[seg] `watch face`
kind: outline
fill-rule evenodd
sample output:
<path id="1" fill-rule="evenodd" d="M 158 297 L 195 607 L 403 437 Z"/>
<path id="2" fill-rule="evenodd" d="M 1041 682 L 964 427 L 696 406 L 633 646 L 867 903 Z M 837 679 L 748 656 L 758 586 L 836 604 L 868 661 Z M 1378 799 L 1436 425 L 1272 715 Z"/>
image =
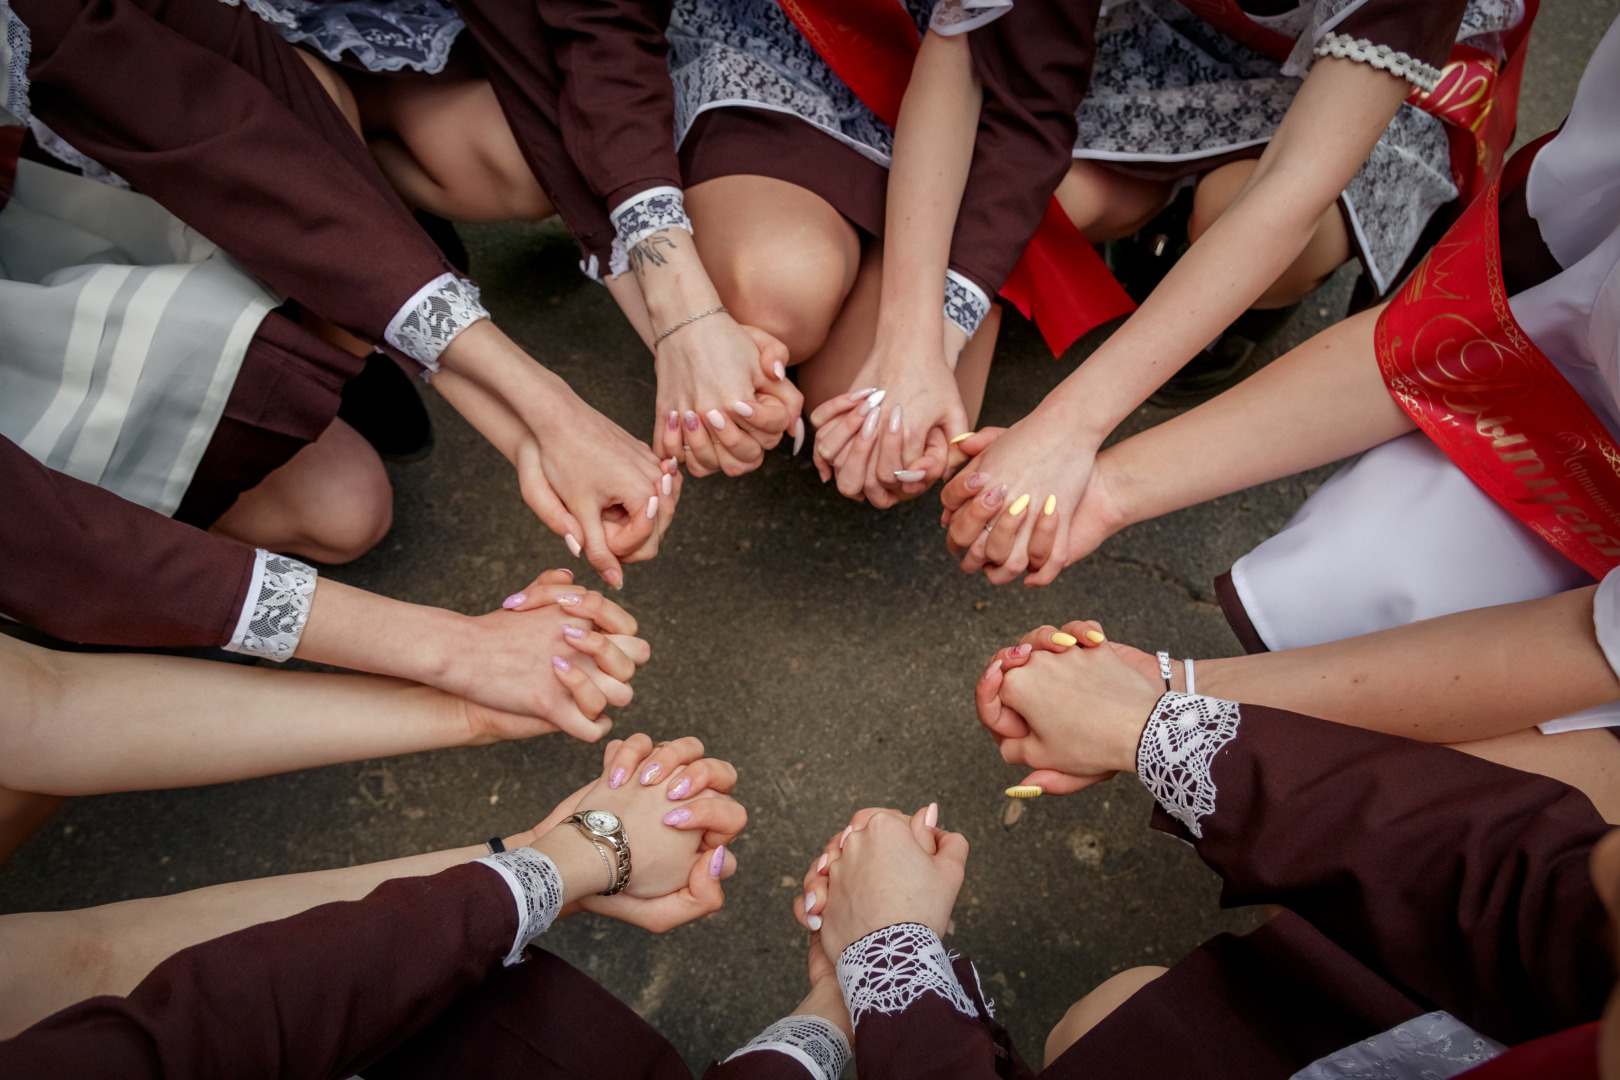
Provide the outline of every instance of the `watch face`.
<path id="1" fill-rule="evenodd" d="M 612 813 L 598 810 L 588 812 L 584 818 L 585 824 L 594 832 L 604 835 L 616 832 L 620 827 L 620 820 Z"/>

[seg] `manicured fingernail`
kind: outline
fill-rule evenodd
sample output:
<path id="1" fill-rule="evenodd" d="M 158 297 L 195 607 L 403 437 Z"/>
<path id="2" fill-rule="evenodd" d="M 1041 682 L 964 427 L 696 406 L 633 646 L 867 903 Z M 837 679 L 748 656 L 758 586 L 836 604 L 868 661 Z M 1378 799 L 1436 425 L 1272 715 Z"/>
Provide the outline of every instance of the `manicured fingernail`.
<path id="1" fill-rule="evenodd" d="M 1002 660 L 998 658 L 990 663 L 985 672 L 983 677 L 988 677 L 1001 669 L 1002 665 Z"/>
<path id="2" fill-rule="evenodd" d="M 572 668 L 568 661 L 561 657 L 554 655 L 551 659 L 552 665 L 559 671 L 568 673 Z"/>
<path id="3" fill-rule="evenodd" d="M 780 360 L 773 363 L 773 372 L 776 379 L 779 380 L 785 379 L 786 374 L 784 365 Z"/>
<path id="4" fill-rule="evenodd" d="M 792 455 L 797 456 L 802 448 L 805 438 L 805 426 L 803 418 L 800 417 L 795 420 L 793 431 L 793 440 Z"/>
<path id="5" fill-rule="evenodd" d="M 986 474 L 980 473 L 976 473 L 970 475 L 965 482 L 965 488 L 969 491 L 976 491 L 982 488 L 988 478 Z"/>
<path id="6" fill-rule="evenodd" d="M 641 775 L 639 781 L 642 786 L 650 785 L 661 771 L 661 765 L 655 762 L 647 767 Z"/>
<path id="7" fill-rule="evenodd" d="M 898 480 L 905 483 L 921 481 L 927 476 L 925 470 L 896 470 L 893 475 Z"/>
<path id="8" fill-rule="evenodd" d="M 1087 639 L 1098 644 L 1103 643 L 1106 639 L 1105 635 L 1099 631 L 1092 630 L 1086 632 Z"/>
<path id="9" fill-rule="evenodd" d="M 812 890 L 806 894 L 805 903 L 805 908 L 807 915 L 813 911 L 818 900 L 816 892 Z"/>
<path id="10" fill-rule="evenodd" d="M 816 864 L 815 871 L 818 874 L 822 873 L 827 867 L 829 860 L 829 856 L 824 852 Z"/>
<path id="11" fill-rule="evenodd" d="M 869 387 L 853 393 L 848 396 L 851 402 L 859 401 L 876 392 L 876 387 Z"/>
<path id="12" fill-rule="evenodd" d="M 511 595 L 502 602 L 502 608 L 510 610 L 520 606 L 526 601 L 526 593 L 520 592 Z"/>
<path id="13" fill-rule="evenodd" d="M 924 818 L 925 827 L 933 828 L 937 825 L 939 816 L 939 808 L 937 803 L 931 803 L 928 808 Z"/>
<path id="14" fill-rule="evenodd" d="M 578 594 L 564 593 L 557 596 L 556 601 L 559 605 L 572 607 L 578 605 L 582 602 L 582 598 Z"/>
<path id="15" fill-rule="evenodd" d="M 624 580 L 622 571 L 617 568 L 610 568 L 601 574 L 604 580 L 615 590 L 622 590 L 624 586 Z"/>
<path id="16" fill-rule="evenodd" d="M 1043 508 L 1043 516 L 1050 516 L 1055 512 L 1056 506 L 1056 500 L 1055 495 L 1049 495 L 1045 501 Z"/>
<path id="17" fill-rule="evenodd" d="M 672 476 L 678 473 L 678 458 L 673 457 L 662 463 L 663 470 L 667 473 Z"/>
<path id="18" fill-rule="evenodd" d="M 648 519 L 654 519 L 657 517 L 659 504 L 659 497 L 655 495 L 650 498 L 646 510 L 646 515 Z"/>
<path id="19" fill-rule="evenodd" d="M 890 433 L 897 433 L 901 431 L 902 415 L 902 406 L 896 405 L 891 411 L 889 429 Z"/>
<path id="20" fill-rule="evenodd" d="M 672 801 L 677 801 L 685 797 L 691 791 L 691 782 L 689 777 L 683 776 L 676 784 L 667 791 L 667 798 Z"/>
<path id="21" fill-rule="evenodd" d="M 954 437 L 949 441 L 953 445 L 957 444 L 971 437 L 975 433 L 971 431 L 967 431 Z"/>
<path id="22" fill-rule="evenodd" d="M 610 776 L 609 784 L 610 789 L 618 789 L 624 782 L 627 775 L 626 768 L 619 767 L 614 769 Z"/>
<path id="23" fill-rule="evenodd" d="M 675 411 L 669 411 L 667 419 L 667 429 L 671 431 L 677 430 L 679 425 L 679 413 Z"/>
<path id="24" fill-rule="evenodd" d="M 983 496 L 983 503 L 986 508 L 992 509 L 1000 505 L 1004 499 L 1008 489 L 1006 484 L 1001 484 Z"/>
<path id="25" fill-rule="evenodd" d="M 1029 652 L 1032 647 L 1028 644 L 1021 644 L 1008 650 L 1009 657 L 1014 658 L 1020 658 Z"/>
<path id="26" fill-rule="evenodd" d="M 716 431 L 726 430 L 727 422 L 724 416 L 717 410 L 712 409 L 704 413 L 711 427 Z"/>
<path id="27" fill-rule="evenodd" d="M 806 919 L 806 924 L 810 931 L 817 932 L 821 929 L 823 922 L 822 917 L 815 915 L 809 915 Z"/>
<path id="28" fill-rule="evenodd" d="M 1009 508 L 1007 512 L 1009 516 L 1014 517 L 1021 515 L 1028 506 L 1030 501 L 1030 495 L 1026 493 L 1019 496 Z"/>
<path id="29" fill-rule="evenodd" d="M 880 412 L 874 411 L 867 416 L 867 417 L 862 429 L 862 437 L 868 440 L 872 439 L 875 435 L 880 419 Z"/>
<path id="30" fill-rule="evenodd" d="M 711 878 L 719 878 L 724 867 L 725 850 L 725 846 L 721 845 L 715 849 L 714 853 L 710 860 L 709 871 Z"/>
<path id="31" fill-rule="evenodd" d="M 1054 644 L 1063 647 L 1070 647 L 1078 644 L 1078 639 L 1071 635 L 1062 631 L 1054 632 L 1050 637 L 1050 641 Z"/>
<path id="32" fill-rule="evenodd" d="M 867 415 L 878 410 L 886 394 L 885 390 L 877 390 L 868 396 L 859 411 L 861 415 Z"/>
<path id="33" fill-rule="evenodd" d="M 672 495 L 673 479 L 669 473 L 665 473 L 662 477 L 661 482 L 661 487 L 662 493 L 666 496 Z"/>
<path id="34" fill-rule="evenodd" d="M 694 432 L 699 429 L 700 423 L 698 416 L 694 411 L 688 410 L 684 414 L 684 420 L 685 426 L 688 431 Z"/>
<path id="35" fill-rule="evenodd" d="M 688 808 L 682 807 L 671 811 L 664 815 L 662 819 L 663 823 L 670 826 L 675 826 L 683 824 L 689 820 L 691 816 L 691 812 Z"/>
<path id="36" fill-rule="evenodd" d="M 571 533 L 567 533 L 564 538 L 565 544 L 573 555 L 577 557 L 581 556 L 582 550 L 580 542 Z"/>
<path id="37" fill-rule="evenodd" d="M 1036 785 L 1016 785 L 1006 789 L 1005 794 L 1011 798 L 1025 799 L 1038 797 L 1044 793 L 1044 789 Z"/>
<path id="38" fill-rule="evenodd" d="M 853 831 L 853 826 L 848 826 L 840 836 L 839 845 L 841 850 L 843 848 L 846 841 Z"/>
<path id="39" fill-rule="evenodd" d="M 755 414 L 755 410 L 744 402 L 738 401 L 733 404 L 734 411 L 740 416 L 744 418 L 752 418 Z"/>
<path id="40" fill-rule="evenodd" d="M 587 631 L 571 626 L 564 626 L 563 631 L 564 636 L 572 640 L 579 640 L 584 639 L 587 635 Z"/>
<path id="41" fill-rule="evenodd" d="M 565 568 L 558 568 L 556 572 L 566 574 L 571 582 L 574 578 L 574 574 L 572 570 Z"/>

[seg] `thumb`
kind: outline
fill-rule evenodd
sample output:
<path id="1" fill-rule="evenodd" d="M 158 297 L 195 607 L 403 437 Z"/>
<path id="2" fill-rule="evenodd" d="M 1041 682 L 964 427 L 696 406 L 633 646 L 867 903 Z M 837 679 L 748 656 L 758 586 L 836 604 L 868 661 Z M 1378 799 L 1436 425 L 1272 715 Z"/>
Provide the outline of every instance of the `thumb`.
<path id="1" fill-rule="evenodd" d="M 985 452 L 1007 429 L 1000 427 L 987 427 L 971 433 L 966 437 L 950 444 L 951 453 L 948 466 L 954 469 Z"/>
<path id="2" fill-rule="evenodd" d="M 1113 777 L 1113 773 L 1098 774 L 1086 776 L 1077 776 L 1050 769 L 1040 769 L 1032 772 L 1022 780 L 1020 784 L 1041 787 L 1046 794 L 1059 795 L 1071 794 Z"/>
<path id="3" fill-rule="evenodd" d="M 577 537 L 581 531 L 580 523 L 568 510 L 556 493 L 545 474 L 540 458 L 538 445 L 530 438 L 520 446 L 517 455 L 517 467 L 521 497 L 546 527 L 558 536 Z"/>
<path id="4" fill-rule="evenodd" d="M 938 810 L 937 803 L 918 809 L 909 820 L 911 832 L 919 847 L 927 854 L 931 856 L 937 852 L 938 834 L 933 824 L 937 821 Z"/>

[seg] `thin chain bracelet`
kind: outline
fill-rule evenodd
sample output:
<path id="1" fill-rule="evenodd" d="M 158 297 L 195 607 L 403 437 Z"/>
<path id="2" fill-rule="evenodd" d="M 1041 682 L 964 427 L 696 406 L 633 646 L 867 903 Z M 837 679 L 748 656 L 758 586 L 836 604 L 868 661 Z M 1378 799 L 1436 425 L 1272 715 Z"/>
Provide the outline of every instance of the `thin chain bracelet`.
<path id="1" fill-rule="evenodd" d="M 721 313 L 729 313 L 726 307 L 722 305 L 690 315 L 669 327 L 656 336 L 652 345 L 654 352 L 661 342 L 683 327 L 708 316 Z"/>
<path id="2" fill-rule="evenodd" d="M 609 889 L 617 882 L 617 872 L 616 868 L 609 859 L 604 844 L 592 839 L 591 844 L 597 851 L 609 876 Z"/>

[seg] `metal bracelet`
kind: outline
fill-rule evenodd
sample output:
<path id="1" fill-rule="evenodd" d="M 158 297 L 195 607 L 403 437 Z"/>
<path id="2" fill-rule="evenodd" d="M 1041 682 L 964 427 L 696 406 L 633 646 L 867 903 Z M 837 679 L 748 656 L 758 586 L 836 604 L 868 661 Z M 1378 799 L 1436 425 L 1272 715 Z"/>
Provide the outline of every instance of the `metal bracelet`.
<path id="1" fill-rule="evenodd" d="M 669 327 L 657 335 L 652 343 L 652 347 L 655 352 L 661 342 L 683 327 L 708 316 L 721 313 L 728 313 L 727 308 L 723 305 L 692 314 Z"/>

